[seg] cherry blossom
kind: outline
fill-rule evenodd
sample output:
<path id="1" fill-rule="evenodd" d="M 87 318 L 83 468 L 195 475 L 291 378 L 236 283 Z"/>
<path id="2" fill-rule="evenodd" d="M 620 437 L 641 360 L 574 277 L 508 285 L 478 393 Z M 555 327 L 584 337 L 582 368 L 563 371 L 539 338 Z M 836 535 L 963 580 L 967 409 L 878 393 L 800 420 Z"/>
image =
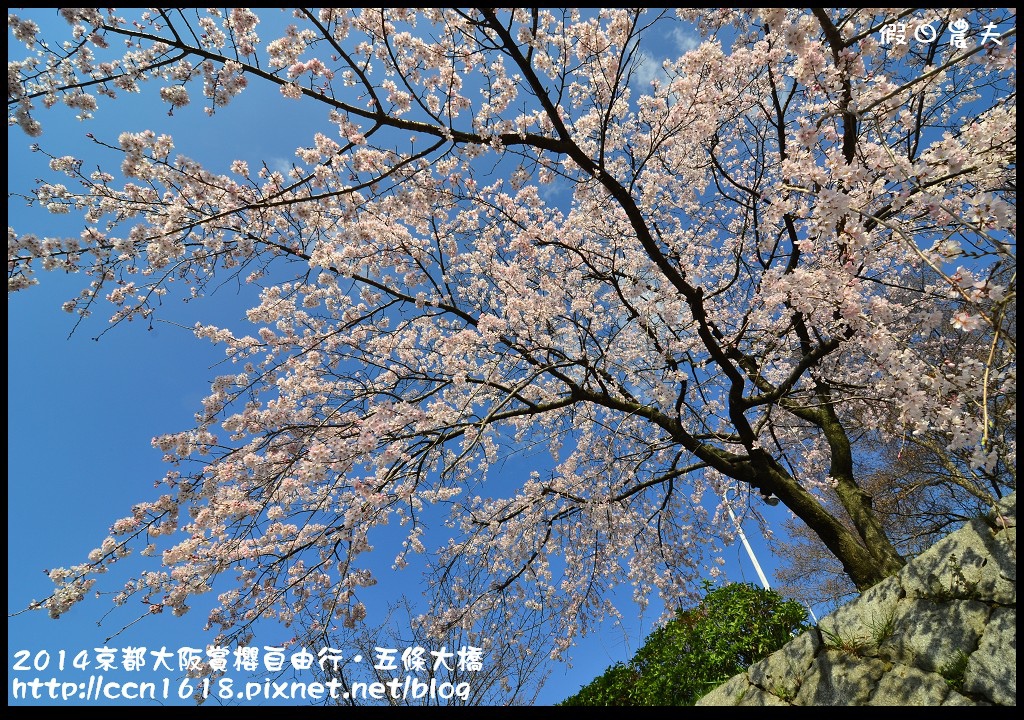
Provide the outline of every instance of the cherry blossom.
<path id="1" fill-rule="evenodd" d="M 857 479 L 859 428 L 934 435 L 973 457 L 962 481 L 987 498 L 1014 484 L 995 471 L 1015 456 L 1015 436 L 991 431 L 990 415 L 1015 413 L 1015 72 L 1009 48 L 935 49 L 884 46 L 877 34 L 900 10 L 495 10 L 362 8 L 293 11 L 283 27 L 256 9 L 61 10 L 70 35 L 40 44 L 36 23 L 9 14 L 11 32 L 32 54 L 9 64 L 9 123 L 35 139 L 45 131 L 48 109 L 63 103 L 87 118 L 115 111 L 124 93 L 138 93 L 174 110 L 200 97 L 210 118 L 257 86 L 276 88 L 269 112 L 321 113 L 322 130 L 296 140 L 291 170 L 235 158 L 226 173 L 179 153 L 175 138 L 155 127 L 90 141 L 116 163 L 100 168 L 41 142 L 39 181 L 17 191 L 43 210 L 77 219 L 68 237 L 40 238 L 28 228 L 9 228 L 9 292 L 24 291 L 52 269 L 82 273 L 84 290 L 63 309 L 86 316 L 109 301 L 111 325 L 159 318 L 164 296 L 199 297 L 228 281 L 252 292 L 246 321 L 225 328 L 196 317 L 194 336 L 224 348 L 225 362 L 195 416 L 195 425 L 153 439 L 170 466 L 157 499 L 138 503 L 79 565 L 51 571 L 55 593 L 34 605 L 59 617 L 130 551 L 153 557 L 153 569 L 117 588 L 119 602 L 139 596 L 149 612 L 187 613 L 190 600 L 228 579 L 208 622 L 221 641 L 243 638 L 258 618 L 302 628 L 359 626 L 368 614 L 361 592 L 378 581 L 366 559 L 381 552 L 402 573 L 422 572 L 431 603 L 420 627 L 440 637 L 455 627 L 498 635 L 523 627 L 546 627 L 556 657 L 595 622 L 620 612 L 607 601 L 614 587 L 627 584 L 641 604 L 657 596 L 671 607 L 717 571 L 716 552 L 732 538 L 719 498 L 731 489 L 755 518 L 761 499 L 777 499 L 823 540 L 861 590 L 895 573 L 904 564 Z M 403 529 L 402 543 L 379 551 L 371 540 L 384 525 Z M 978 19 L 1015 28 L 1013 10 L 976 10 Z M 678 31 L 694 34 L 686 52 L 665 49 Z M 537 462 L 521 475 L 501 471 L 513 457 Z M 920 22 L 953 19 L 959 9 L 916 13 Z M 842 500 L 838 516 L 821 501 L 826 490 Z M 660 54 L 652 83 L 645 58 Z M 944 365 L 956 342 L 957 368 Z"/>

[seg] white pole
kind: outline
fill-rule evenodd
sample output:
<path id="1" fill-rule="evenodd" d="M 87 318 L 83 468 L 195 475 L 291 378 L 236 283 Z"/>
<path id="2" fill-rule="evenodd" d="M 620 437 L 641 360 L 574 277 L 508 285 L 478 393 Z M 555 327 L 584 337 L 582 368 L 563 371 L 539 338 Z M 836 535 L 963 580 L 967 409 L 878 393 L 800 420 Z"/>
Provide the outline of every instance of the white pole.
<path id="1" fill-rule="evenodd" d="M 769 584 L 743 531 L 741 526 L 727 501 L 726 506 L 732 521 L 736 527 L 740 538 L 748 554 L 765 589 L 770 590 Z"/>
<path id="2" fill-rule="evenodd" d="M 770 590 L 769 584 L 743 531 L 740 523 L 737 519 L 729 503 L 726 492 L 725 503 L 730 517 L 736 528 L 742 543 L 765 589 Z M 810 605 L 805 604 L 814 623 L 817 624 L 818 620 Z"/>

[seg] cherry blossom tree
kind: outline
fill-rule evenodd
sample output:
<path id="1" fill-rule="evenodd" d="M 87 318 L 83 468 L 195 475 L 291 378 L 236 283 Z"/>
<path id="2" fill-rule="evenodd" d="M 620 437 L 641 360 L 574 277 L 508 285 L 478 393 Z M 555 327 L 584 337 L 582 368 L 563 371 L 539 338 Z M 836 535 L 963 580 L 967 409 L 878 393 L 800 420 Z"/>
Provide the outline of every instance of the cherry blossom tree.
<path id="1" fill-rule="evenodd" d="M 1015 490 L 1015 458 L 1000 454 L 995 463 L 979 466 L 972 462 L 973 448 L 949 444 L 943 433 L 934 431 L 907 433 L 897 427 L 882 425 L 863 427 L 853 423 L 850 427 L 861 451 L 855 459 L 859 483 L 873 497 L 873 507 L 900 553 L 908 557 L 918 555 L 967 521 L 990 513 L 992 498 L 1001 498 Z M 847 601 L 858 592 L 837 561 L 807 527 L 788 519 L 784 523 L 787 532 L 776 535 L 773 552 L 781 562 L 776 571 L 776 588 L 787 597 L 797 598 L 809 606 L 835 607 Z M 928 355 L 933 366 L 947 368 L 947 373 L 970 373 L 970 368 L 958 352 L 966 336 L 959 334 L 934 335 L 914 345 L 915 351 Z M 990 408 L 988 432 L 1001 446 L 1010 446 L 1015 438 L 1015 419 L 1012 396 L 998 399 Z M 1009 283 L 1012 268 L 999 268 L 992 277 L 996 282 Z M 952 323 L 959 308 L 953 303 L 944 311 L 944 322 Z M 1010 315 L 1005 329 L 1014 341 L 1015 316 Z M 824 501 L 841 514 L 841 505 L 827 493 Z"/>
<path id="2" fill-rule="evenodd" d="M 76 217 L 80 231 L 52 238 L 9 226 L 9 293 L 29 289 L 45 269 L 82 273 L 86 289 L 63 308 L 84 318 L 108 301 L 118 333 L 159 320 L 165 297 L 202 297 L 231 282 L 253 298 L 246 321 L 229 328 L 195 317 L 194 335 L 224 347 L 231 370 L 215 379 L 194 427 L 155 438 L 170 465 L 159 498 L 140 501 L 82 563 L 49 571 L 56 591 L 36 604 L 56 618 L 87 596 L 103 573 L 129 553 L 162 554 L 150 570 L 128 580 L 115 599 L 143 598 L 151 612 L 183 613 L 197 594 L 220 592 L 208 623 L 222 641 L 244 641 L 256 620 L 271 618 L 313 635 L 364 621 L 363 591 L 377 580 L 368 559 L 379 527 L 398 525 L 405 535 L 392 563 L 424 574 L 431 601 L 419 627 L 439 636 L 458 628 L 499 638 L 513 628 L 546 628 L 555 656 L 607 612 L 611 588 L 631 585 L 638 601 L 694 596 L 732 527 L 718 498 L 726 492 L 782 504 L 824 544 L 857 589 L 869 588 L 905 564 L 857 473 L 860 427 L 939 440 L 981 474 L 1015 462 L 1015 434 L 993 432 L 1015 408 L 1015 12 L 1011 10 L 712 10 L 386 9 L 265 11 L 197 9 L 112 10 L 62 9 L 67 37 L 44 36 L 32 20 L 9 14 L 9 27 L 30 53 L 9 63 L 9 121 L 33 138 L 45 137 L 47 108 L 67 105 L 87 120 L 137 92 L 175 112 L 201 102 L 210 116 L 256 86 L 276 88 L 276 112 L 320 113 L 323 132 L 300 138 L 290 171 L 238 161 L 222 169 L 182 155 L 161 128 L 88 139 L 114 163 L 98 168 L 37 139 L 51 173 L 21 193 L 40 209 Z M 701 40 L 657 66 L 652 49 L 690 27 Z M 501 472 L 510 457 L 534 463 L 524 474 Z M 956 343 L 956 366 L 947 366 L 943 343 Z"/>

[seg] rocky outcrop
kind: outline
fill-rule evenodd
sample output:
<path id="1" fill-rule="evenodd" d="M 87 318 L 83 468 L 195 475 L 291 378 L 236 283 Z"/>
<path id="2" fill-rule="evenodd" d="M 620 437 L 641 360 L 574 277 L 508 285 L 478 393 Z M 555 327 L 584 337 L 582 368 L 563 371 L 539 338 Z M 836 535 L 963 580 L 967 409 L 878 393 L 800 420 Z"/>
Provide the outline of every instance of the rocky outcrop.
<path id="1" fill-rule="evenodd" d="M 696 705 L 789 705 L 793 706 L 864 705 L 987 705 L 1016 706 L 1016 494 L 1003 499 L 988 517 L 974 519 L 914 559 L 895 576 L 879 584 L 821 620 L 816 627 L 703 697 Z"/>

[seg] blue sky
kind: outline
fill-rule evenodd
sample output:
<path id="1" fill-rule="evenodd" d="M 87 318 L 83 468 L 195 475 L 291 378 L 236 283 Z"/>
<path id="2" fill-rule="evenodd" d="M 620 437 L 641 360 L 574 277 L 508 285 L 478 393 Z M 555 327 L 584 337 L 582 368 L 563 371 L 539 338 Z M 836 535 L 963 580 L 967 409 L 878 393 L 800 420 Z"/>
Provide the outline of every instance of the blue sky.
<path id="1" fill-rule="evenodd" d="M 111 522 L 128 514 L 131 504 L 157 495 L 152 484 L 166 472 L 160 453 L 149 445 L 152 436 L 189 427 L 223 356 L 222 350 L 194 337 L 190 331 L 168 321 L 149 329 L 137 323 L 116 328 L 94 340 L 107 326 L 105 307 L 71 333 L 76 317 L 62 312 L 59 305 L 82 289 L 84 277 L 42 273 L 40 285 L 8 297 L 8 613 L 14 613 L 53 590 L 44 569 L 78 563 L 105 537 Z M 323 129 L 321 110 L 305 114 L 281 111 L 295 106 L 248 91 L 212 119 L 204 117 L 199 103 L 167 116 L 166 106 L 155 101 L 155 84 L 141 95 L 101 105 L 95 120 L 83 124 L 62 108 L 39 115 L 45 132 L 37 141 L 53 155 L 80 154 L 89 131 L 111 143 L 122 130 L 139 131 L 147 127 L 174 135 L 177 150 L 208 164 L 213 171 L 226 171 L 231 159 L 242 158 L 254 166 L 289 162 L 296 146 L 308 145 L 314 131 Z M 100 648 L 204 646 L 208 636 L 201 630 L 205 617 L 200 607 L 183 617 L 149 617 L 107 640 L 142 610 L 133 606 L 105 617 L 108 601 L 86 601 L 57 621 L 38 611 L 8 617 L 8 702 L 13 705 L 12 682 L 33 677 L 75 680 L 96 671 L 54 670 L 63 649 L 68 666 L 78 651 Z M 607 627 L 580 642 L 573 652 L 574 668 L 556 662 L 538 701 L 549 704 L 564 699 L 616 661 L 628 659 L 654 627 L 657 609 L 640 622 L 626 610 L 624 627 Z M 189 326 L 197 319 L 238 323 L 244 306 L 223 290 L 199 306 L 171 299 L 162 317 Z M 45 165 L 45 158 L 27 150 L 33 141 L 16 128 L 9 130 L 9 188 L 24 188 Z M 23 202 L 9 199 L 9 225 L 41 236 L 76 233 L 74 219 L 27 210 Z M 753 567 L 738 541 L 725 558 L 728 579 L 759 583 Z M 774 564 L 759 532 L 749 523 L 746 532 L 771 582 Z M 28 665 L 50 658 L 45 670 L 15 671 L 16 651 L 29 651 Z M 256 643 L 273 644 L 280 639 L 272 628 Z M 25 49 L 15 42 L 8 55 L 21 58 Z M 191 704 L 171 698 L 166 704 Z"/>

